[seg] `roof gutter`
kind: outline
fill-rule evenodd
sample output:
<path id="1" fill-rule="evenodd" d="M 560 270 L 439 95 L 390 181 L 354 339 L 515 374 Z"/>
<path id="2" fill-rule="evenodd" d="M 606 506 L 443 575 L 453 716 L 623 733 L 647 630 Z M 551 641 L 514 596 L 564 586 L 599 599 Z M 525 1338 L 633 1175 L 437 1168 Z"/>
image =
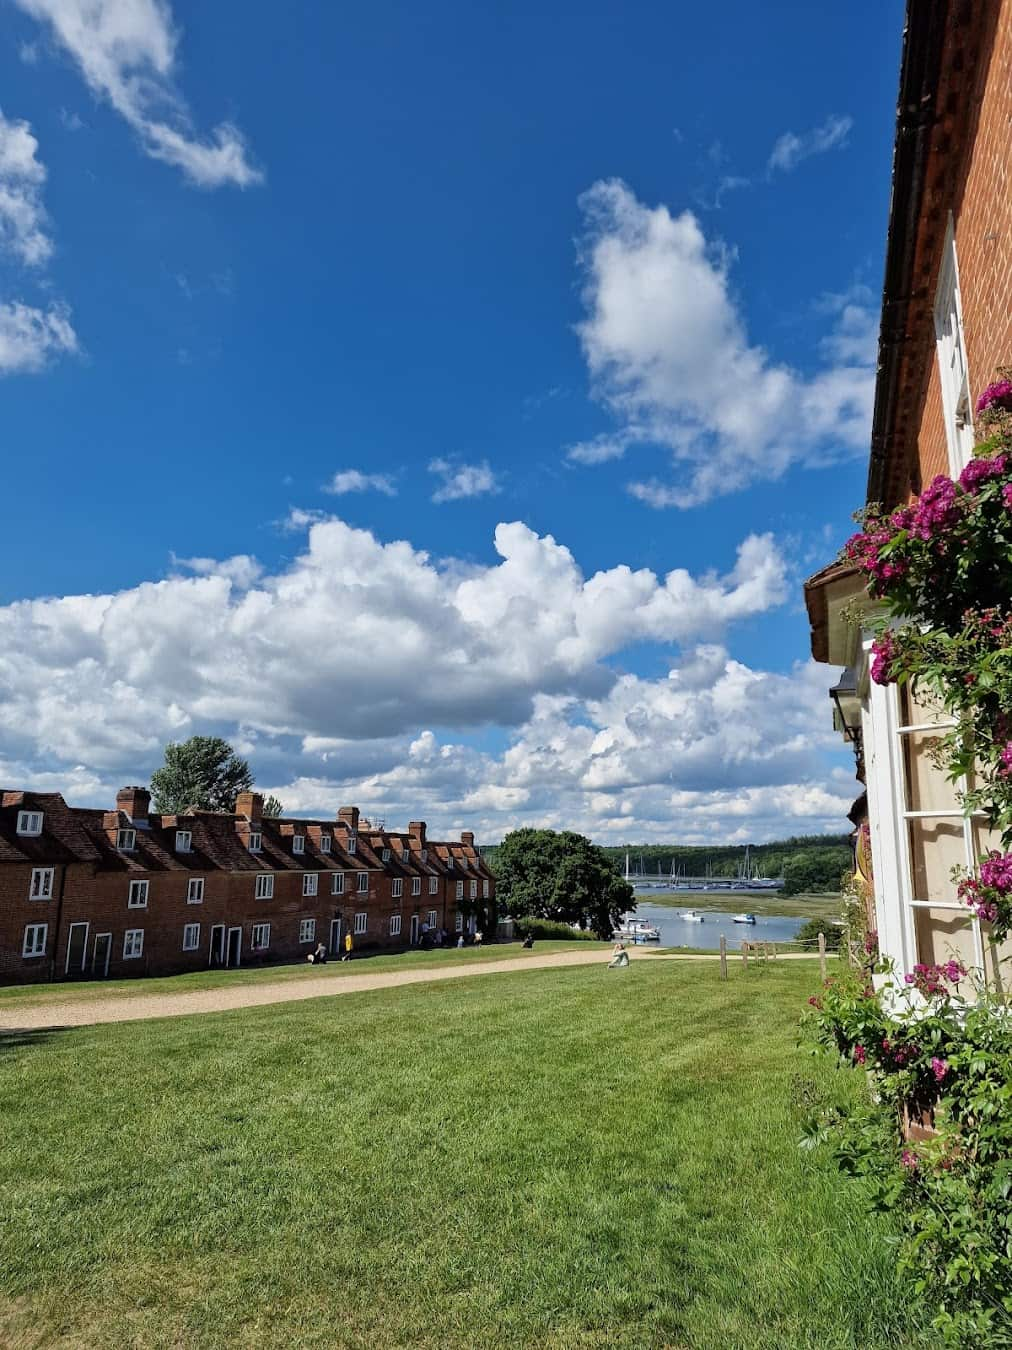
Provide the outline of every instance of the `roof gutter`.
<path id="1" fill-rule="evenodd" d="M 868 503 L 883 501 L 887 460 L 894 443 L 903 349 L 907 335 L 907 322 L 931 134 L 936 121 L 936 102 L 949 0 L 908 0 L 901 67 L 889 219 L 867 492 Z"/>

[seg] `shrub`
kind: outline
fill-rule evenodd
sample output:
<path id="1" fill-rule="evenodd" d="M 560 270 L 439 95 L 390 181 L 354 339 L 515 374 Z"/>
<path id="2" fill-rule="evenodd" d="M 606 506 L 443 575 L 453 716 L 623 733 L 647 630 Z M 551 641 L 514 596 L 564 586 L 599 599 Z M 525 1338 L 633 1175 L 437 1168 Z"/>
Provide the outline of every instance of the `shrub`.
<path id="1" fill-rule="evenodd" d="M 844 937 L 843 929 L 831 919 L 823 917 L 808 919 L 799 930 L 794 941 L 816 945 L 820 933 L 825 936 L 827 950 L 836 951 L 840 949 Z"/>
<path id="2" fill-rule="evenodd" d="M 593 932 L 575 929 L 566 924 L 549 920 L 536 918 L 522 918 L 514 921 L 514 932 L 522 938 L 530 934 L 536 939 L 549 940 L 596 940 L 596 936 Z"/>

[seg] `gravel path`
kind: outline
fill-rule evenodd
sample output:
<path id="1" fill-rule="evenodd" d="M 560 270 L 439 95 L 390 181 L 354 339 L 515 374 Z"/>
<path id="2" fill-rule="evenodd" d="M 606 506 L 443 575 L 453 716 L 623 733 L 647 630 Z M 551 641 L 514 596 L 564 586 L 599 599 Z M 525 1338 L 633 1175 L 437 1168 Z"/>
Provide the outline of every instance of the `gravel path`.
<path id="1" fill-rule="evenodd" d="M 301 980 L 217 988 L 212 990 L 126 997 L 119 996 L 39 1005 L 6 1011 L 0 1005 L 0 1034 L 199 1014 L 362 992 L 435 981 L 521 971 L 608 963 L 610 953 L 597 950 L 590 952 L 581 951 L 540 956 L 534 954 L 484 963 L 452 965 L 400 972 L 329 975 Z M 712 961 L 720 959 L 712 954 L 669 954 L 658 952 L 637 954 L 634 959 L 690 961 Z M 776 959 L 813 959 L 806 954 L 784 954 Z"/>

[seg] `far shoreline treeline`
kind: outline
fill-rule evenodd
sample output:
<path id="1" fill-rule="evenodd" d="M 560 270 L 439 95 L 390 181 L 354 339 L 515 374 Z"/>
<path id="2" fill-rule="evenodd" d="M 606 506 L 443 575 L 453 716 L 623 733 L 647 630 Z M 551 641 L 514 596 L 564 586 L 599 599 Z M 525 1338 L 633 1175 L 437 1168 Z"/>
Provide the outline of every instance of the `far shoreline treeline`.
<path id="1" fill-rule="evenodd" d="M 796 836 L 761 844 L 739 845 L 692 845 L 649 843 L 631 843 L 601 848 L 620 872 L 624 872 L 626 853 L 634 870 L 641 867 L 648 878 L 657 876 L 659 866 L 662 879 L 670 878 L 673 869 L 685 875 L 711 875 L 715 878 L 735 877 L 745 863 L 747 849 L 749 869 L 770 878 L 784 877 L 783 895 L 838 891 L 844 874 L 852 868 L 852 848 L 849 834 L 827 835 Z M 481 851 L 494 871 L 497 845 L 483 847 Z"/>

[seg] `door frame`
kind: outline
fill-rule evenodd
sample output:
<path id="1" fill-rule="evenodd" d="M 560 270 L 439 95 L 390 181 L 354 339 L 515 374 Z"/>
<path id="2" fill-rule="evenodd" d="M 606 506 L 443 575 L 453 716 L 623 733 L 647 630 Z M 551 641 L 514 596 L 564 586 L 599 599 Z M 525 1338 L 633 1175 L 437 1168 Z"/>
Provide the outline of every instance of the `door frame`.
<path id="1" fill-rule="evenodd" d="M 243 930 L 242 926 L 230 926 L 227 931 L 226 937 L 225 958 L 225 968 L 239 968 L 241 965 L 241 958 L 242 938 Z M 236 965 L 232 967 L 230 962 L 231 946 L 231 939 L 233 934 L 238 934 Z"/>
<path id="2" fill-rule="evenodd" d="M 112 947 L 112 932 L 94 933 L 92 940 L 92 975 L 101 978 L 108 978 Z M 97 955 L 97 943 L 104 938 L 108 940 L 104 970 L 100 972 L 97 971 L 96 963 Z"/>
<path id="3" fill-rule="evenodd" d="M 222 938 L 221 947 L 221 966 L 225 969 L 226 946 L 227 948 L 226 935 L 226 925 L 224 923 L 211 925 L 208 966 L 210 967 L 214 959 L 215 943 L 215 933 L 220 930 Z"/>
<path id="4" fill-rule="evenodd" d="M 90 921 L 75 921 L 70 924 L 68 928 L 65 969 L 65 974 L 70 974 L 70 964 L 73 929 L 83 927 L 85 931 L 80 967 L 74 973 L 84 973 L 86 967 L 88 943 L 90 928 Z"/>
<path id="5" fill-rule="evenodd" d="M 332 918 L 330 922 L 329 939 L 329 955 L 333 956 L 337 956 L 341 955 L 341 947 L 343 923 L 343 916 L 337 916 Z M 335 925 L 337 931 L 335 940 Z"/>
<path id="6" fill-rule="evenodd" d="M 417 945 L 420 935 L 420 924 L 421 922 L 419 913 L 413 913 L 410 919 L 410 945 L 413 946 Z"/>

